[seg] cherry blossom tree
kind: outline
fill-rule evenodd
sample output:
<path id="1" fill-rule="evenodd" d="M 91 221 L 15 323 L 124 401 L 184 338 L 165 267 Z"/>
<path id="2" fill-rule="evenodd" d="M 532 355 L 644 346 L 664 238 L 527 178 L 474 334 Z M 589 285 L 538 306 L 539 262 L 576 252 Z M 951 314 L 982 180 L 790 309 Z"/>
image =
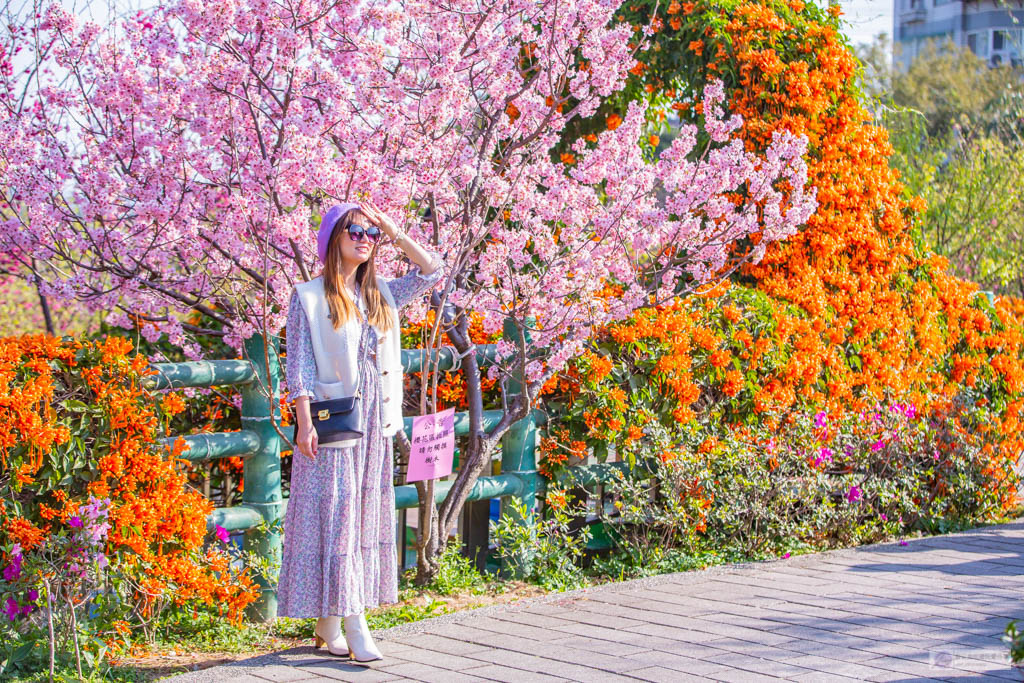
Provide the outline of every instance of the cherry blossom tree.
<path id="1" fill-rule="evenodd" d="M 280 330 L 293 283 L 316 273 L 313 225 L 325 204 L 369 195 L 418 239 L 445 253 L 449 272 L 429 304 L 439 311 L 429 344 L 436 347 L 446 337 L 462 356 L 469 395 L 470 434 L 459 475 L 442 505 L 434 506 L 432 483 L 421 484 L 420 580 L 431 578 L 442 543 L 504 433 L 533 409 L 541 385 L 582 349 L 594 327 L 627 317 L 634 309 L 680 296 L 762 255 L 767 243 L 790 235 L 814 211 L 814 196 L 805 189 L 804 140 L 780 134 L 764 156 L 749 154 L 732 134 L 742 121 L 725 113 L 720 85 L 704 92 L 704 126 L 687 128 L 658 156 L 647 142 L 647 106 L 633 101 L 619 125 L 573 141 L 562 140 L 569 124 L 595 116 L 602 101 L 623 87 L 632 59 L 632 27 L 616 22 L 617 3 L 606 0 L 236 0 L 221 2 L 179 0 L 104 26 L 81 21 L 56 3 L 7 36 L 7 55 L 21 47 L 24 67 L 0 72 L 0 187 L 4 188 L 0 248 L 16 247 L 46 296 L 77 299 L 126 327 L 143 320 L 147 337 L 165 334 L 194 358 L 200 353 L 193 335 L 220 334 L 236 348 L 253 333 Z M 485 329 L 496 332 L 510 319 L 520 334 L 501 343 L 491 377 L 519 381 L 522 391 L 508 392 L 499 424 L 484 429 L 479 367 L 468 332 L 470 311 L 483 315 Z M 385 275 L 405 269 L 387 246 L 376 260 Z M 200 312 L 208 324 L 187 324 L 182 314 Z M 602 295 L 609 283 L 621 288 L 619 297 Z M 554 155 L 556 145 L 567 142 L 572 153 Z M 409 313 L 419 319 L 427 304 L 419 302 Z M 425 390 L 420 409 L 432 409 Z"/>

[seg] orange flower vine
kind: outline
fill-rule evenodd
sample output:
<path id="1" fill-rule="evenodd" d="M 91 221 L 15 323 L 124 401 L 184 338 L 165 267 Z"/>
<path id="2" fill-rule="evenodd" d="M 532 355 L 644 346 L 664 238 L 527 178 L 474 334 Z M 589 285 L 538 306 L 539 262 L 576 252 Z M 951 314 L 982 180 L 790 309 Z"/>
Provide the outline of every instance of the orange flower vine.
<path id="1" fill-rule="evenodd" d="M 41 335 L 0 338 L 0 545 L 17 541 L 26 552 L 43 542 L 55 524 L 64 523 L 89 495 L 111 499 L 106 552 L 113 570 L 133 577 L 134 593 L 123 597 L 146 616 L 159 598 L 181 605 L 194 600 L 216 606 L 232 619 L 239 619 L 243 608 L 259 596 L 249 572 L 232 570 L 224 553 L 203 549 L 211 503 L 188 485 L 181 455 L 185 442 L 179 438 L 170 451 L 156 442 L 161 435 L 161 423 L 184 408 L 181 398 L 171 393 L 156 401 L 139 386 L 149 362 L 141 355 L 132 355 L 131 341 L 111 336 L 100 342 L 86 342 Z"/>
<path id="2" fill-rule="evenodd" d="M 712 77 L 726 81 L 731 111 L 744 116 L 742 135 L 749 149 L 760 150 L 777 130 L 809 136 L 809 180 L 817 189 L 818 211 L 798 235 L 770 246 L 763 262 L 748 267 L 729 289 L 654 310 L 640 311 L 629 321 L 606 330 L 600 342 L 610 360 L 641 372 L 674 402 L 673 418 L 682 422 L 719 415 L 734 426 L 789 408 L 852 410 L 875 398 L 910 401 L 926 412 L 941 414 L 953 399 L 969 394 L 988 404 L 999 419 L 999 434 L 993 434 L 992 472 L 1006 472 L 1024 446 L 1019 429 L 1024 401 L 1024 303 L 1002 297 L 991 307 L 973 284 L 952 277 L 943 258 L 927 253 L 914 237 L 913 225 L 922 216 L 923 202 L 908 197 L 888 161 L 891 151 L 886 130 L 873 124 L 857 93 L 858 64 L 838 28 L 837 12 L 795 0 L 702 0 L 690 3 L 638 2 L 622 9 L 621 18 L 641 30 L 658 11 L 653 47 L 642 54 L 624 98 L 648 98 L 655 121 L 672 109 L 685 119 L 701 117 L 696 95 Z M 593 435 L 606 394 L 600 391 L 579 408 L 580 430 Z M 614 121 L 625 108 L 624 100 L 599 115 L 604 123 Z"/>

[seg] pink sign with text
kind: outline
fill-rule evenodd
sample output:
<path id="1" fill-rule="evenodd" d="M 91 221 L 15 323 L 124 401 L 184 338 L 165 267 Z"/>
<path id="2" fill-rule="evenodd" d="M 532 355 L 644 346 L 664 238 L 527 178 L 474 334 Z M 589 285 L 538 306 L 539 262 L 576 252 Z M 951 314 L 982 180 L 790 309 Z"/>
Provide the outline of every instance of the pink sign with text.
<path id="1" fill-rule="evenodd" d="M 437 413 L 414 417 L 412 428 L 411 451 L 406 482 L 422 481 L 444 477 L 453 471 L 453 461 L 455 437 L 454 430 L 454 407 Z"/>

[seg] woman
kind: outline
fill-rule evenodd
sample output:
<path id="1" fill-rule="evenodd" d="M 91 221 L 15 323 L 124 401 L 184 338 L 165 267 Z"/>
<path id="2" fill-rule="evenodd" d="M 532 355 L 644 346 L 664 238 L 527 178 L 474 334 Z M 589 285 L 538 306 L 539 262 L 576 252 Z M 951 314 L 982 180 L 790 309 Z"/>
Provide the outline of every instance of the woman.
<path id="1" fill-rule="evenodd" d="M 397 563 L 396 558 L 392 436 L 401 426 L 402 378 L 398 310 L 441 279 L 443 262 L 438 253 L 425 250 L 369 201 L 361 205 L 348 203 L 332 207 L 324 216 L 318 233 L 318 254 L 324 266 L 321 275 L 297 286 L 291 297 L 286 329 L 287 344 L 286 373 L 290 399 L 295 401 L 297 455 L 293 456 L 290 497 L 284 521 L 284 541 L 278 591 L 278 615 L 290 617 L 319 617 L 315 629 L 317 648 L 326 643 L 329 653 L 365 662 L 383 658 L 372 639 L 364 615 L 365 609 L 397 601 Z M 361 388 L 363 437 L 353 440 L 320 443 L 310 412 L 310 401 L 354 395 Z M 374 258 L 383 232 L 414 262 L 413 270 L 393 280 L 376 276 Z M 344 638 L 340 627 L 344 616 Z"/>

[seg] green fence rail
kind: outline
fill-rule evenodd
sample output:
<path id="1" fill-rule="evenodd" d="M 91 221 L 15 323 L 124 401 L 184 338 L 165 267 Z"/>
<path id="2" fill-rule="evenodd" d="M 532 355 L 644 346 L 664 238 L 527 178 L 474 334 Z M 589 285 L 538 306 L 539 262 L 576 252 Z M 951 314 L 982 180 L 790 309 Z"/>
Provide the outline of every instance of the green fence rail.
<path id="1" fill-rule="evenodd" d="M 255 534 L 255 528 L 264 521 L 279 530 L 288 500 L 282 496 L 280 455 L 283 444 L 274 425 L 280 426 L 280 386 L 279 337 L 272 337 L 272 344 L 265 344 L 261 335 L 254 335 L 245 342 L 245 355 L 255 361 L 229 360 L 153 364 L 157 374 L 147 378 L 146 385 L 151 390 L 236 385 L 242 393 L 242 430 L 234 432 L 181 435 L 189 447 L 180 457 L 196 463 L 232 456 L 242 457 L 244 464 L 242 502 L 237 505 L 215 509 L 206 521 L 210 530 L 218 525 L 230 531 L 244 531 L 243 547 L 267 559 L 280 558 L 281 542 L 280 532 Z M 469 501 L 511 497 L 523 500 L 532 511 L 537 496 L 543 492 L 544 479 L 538 474 L 536 461 L 538 428 L 544 421 L 544 414 L 536 410 L 505 433 L 501 446 L 501 473 L 480 477 L 469 494 Z M 256 622 L 275 619 L 278 610 L 274 586 L 261 579 L 261 598 L 249 608 L 248 617 Z M 402 485 L 395 488 L 396 509 L 416 507 L 418 500 L 414 485 Z M 420 350 L 402 350 L 402 360 L 404 372 L 419 372 L 428 353 Z M 573 479 L 580 483 L 601 481 L 611 469 L 576 467 Z M 451 346 L 432 353 L 441 371 L 455 367 L 457 353 Z M 482 366 L 492 362 L 496 346 L 480 345 L 476 356 Z M 457 435 L 469 433 L 468 413 L 456 413 L 455 430 Z M 501 418 L 501 411 L 485 411 L 484 428 L 490 428 Z M 439 482 L 435 489 L 436 500 L 443 500 L 452 482 Z M 404 431 L 411 436 L 412 418 L 404 418 Z M 169 446 L 179 437 L 175 436 L 161 440 Z M 268 358 L 271 373 L 265 372 Z"/>
<path id="2" fill-rule="evenodd" d="M 182 435 L 189 448 L 180 456 L 194 463 L 235 456 L 244 458 L 242 503 L 213 510 L 207 521 L 209 530 L 218 525 L 228 530 L 245 532 L 244 547 L 267 559 L 280 557 L 281 541 L 280 533 L 257 534 L 253 531 L 265 520 L 274 528 L 283 517 L 288 500 L 282 496 L 280 456 L 282 444 L 274 425 L 280 426 L 280 386 L 279 337 L 272 337 L 272 343 L 266 346 L 262 336 L 254 335 L 245 342 L 246 356 L 257 361 L 229 360 L 153 364 L 157 373 L 145 381 L 150 390 L 239 385 L 242 395 L 242 430 L 235 432 Z M 538 475 L 536 458 L 538 429 L 544 422 L 544 413 L 535 411 L 508 430 L 501 443 L 501 473 L 479 478 L 469 494 L 468 502 L 510 497 L 521 499 L 531 511 L 537 495 L 543 494 L 544 479 Z M 558 479 L 565 486 L 590 486 L 603 483 L 627 468 L 625 463 L 618 462 L 570 467 Z M 276 617 L 277 605 L 274 587 L 261 579 L 262 597 L 250 607 L 248 615 L 251 620 L 266 621 Z M 395 487 L 396 509 L 414 508 L 419 502 L 414 485 L 404 485 Z M 402 350 L 403 371 L 419 372 L 428 354 L 419 350 Z M 454 368 L 457 352 L 449 346 L 434 352 L 440 371 Z M 494 361 L 495 345 L 480 345 L 476 354 L 481 366 Z M 455 434 L 466 434 L 470 425 L 467 413 L 456 413 Z M 501 418 L 501 411 L 485 411 L 484 429 L 492 427 Z M 452 482 L 439 482 L 435 488 L 435 500 L 442 501 Z M 404 418 L 404 431 L 411 435 L 412 418 Z M 995 301 L 992 292 L 983 292 L 990 304 Z M 510 388 L 513 393 L 522 387 L 511 381 Z M 169 447 L 177 436 L 162 439 Z"/>

